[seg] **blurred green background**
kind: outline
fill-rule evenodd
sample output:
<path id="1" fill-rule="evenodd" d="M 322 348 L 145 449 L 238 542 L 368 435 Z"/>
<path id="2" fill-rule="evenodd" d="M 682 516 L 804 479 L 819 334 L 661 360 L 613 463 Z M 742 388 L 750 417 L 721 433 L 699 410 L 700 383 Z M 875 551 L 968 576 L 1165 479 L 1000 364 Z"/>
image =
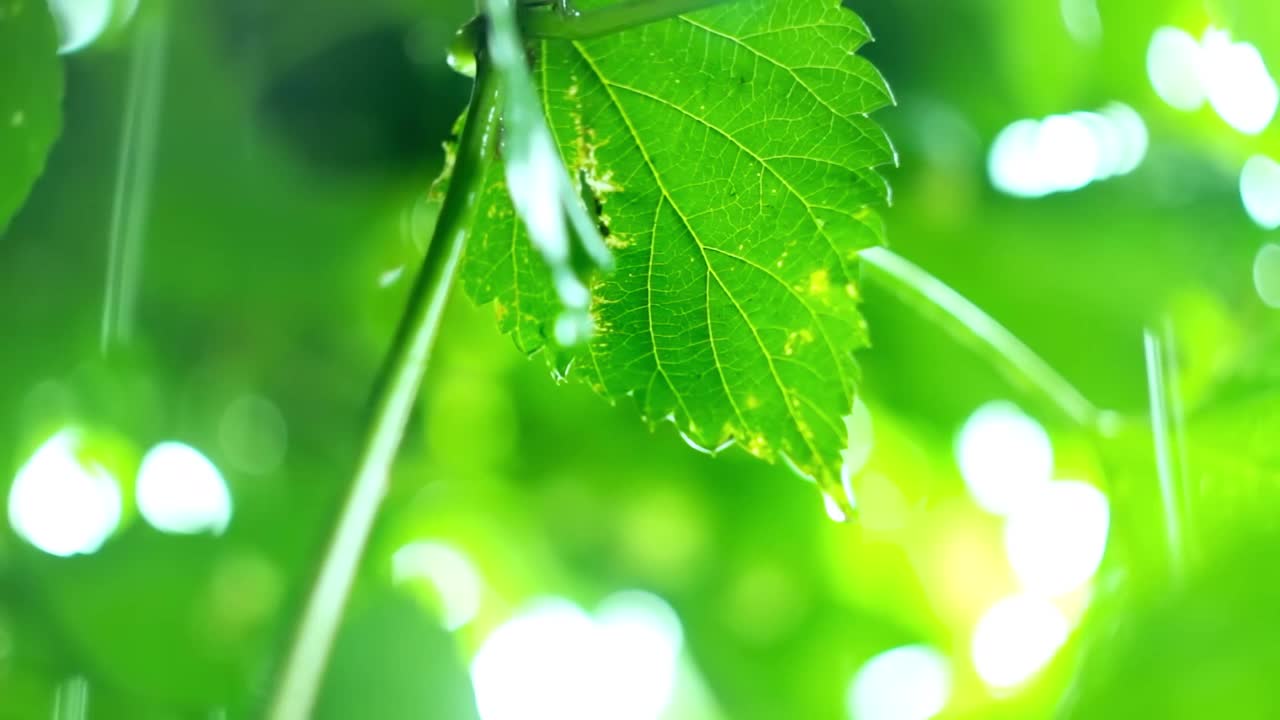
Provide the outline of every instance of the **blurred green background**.
<path id="1" fill-rule="evenodd" d="M 1006 325 L 1115 418 L 1101 436 L 1081 429 L 997 373 L 993 363 L 870 282 L 864 289 L 874 348 L 863 356 L 865 391 L 852 417 L 848 471 L 859 514 L 844 525 L 829 521 L 817 492 L 787 472 L 730 449 L 714 460 L 688 448 L 673 429 L 648 433 L 630 406 L 610 407 L 579 385 L 557 386 L 543 362 L 525 360 L 496 330 L 490 311 L 455 296 L 316 710 L 319 718 L 923 720 L 927 718 L 1280 717 L 1280 311 L 1280 123 L 1274 120 L 1280 63 L 1280 8 L 1271 0 L 852 1 L 879 41 L 866 50 L 895 89 L 899 107 L 879 114 L 901 154 L 888 221 L 891 244 Z M 469 86 L 444 63 L 450 37 L 471 13 L 468 1 L 54 0 L 65 75 L 62 134 L 26 203 L 0 236 L 0 470 L 8 514 L 0 535 L 0 718 L 257 718 L 354 463 L 370 388 L 431 226 L 422 201 Z"/>

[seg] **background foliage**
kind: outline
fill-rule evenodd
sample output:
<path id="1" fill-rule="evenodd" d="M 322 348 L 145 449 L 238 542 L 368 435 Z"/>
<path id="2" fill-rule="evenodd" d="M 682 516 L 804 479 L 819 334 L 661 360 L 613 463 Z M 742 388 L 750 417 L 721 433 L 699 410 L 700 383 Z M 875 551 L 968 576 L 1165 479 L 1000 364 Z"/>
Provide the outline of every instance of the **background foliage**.
<path id="1" fill-rule="evenodd" d="M 1180 112 L 1155 93 L 1146 60 L 1157 28 L 1182 28 L 1198 41 L 1210 23 L 1256 43 L 1273 77 L 1280 74 L 1272 2 L 951 2 L 852 3 L 878 40 L 864 50 L 894 88 L 899 107 L 878 113 L 901 157 L 886 218 L 890 245 L 986 309 L 1120 420 L 1102 443 L 994 372 L 991 363 L 871 283 L 864 290 L 872 348 L 860 355 L 873 440 L 868 465 L 855 484 L 861 513 L 852 524 L 830 523 L 812 486 L 733 450 L 714 460 L 691 451 L 668 425 L 649 432 L 623 403 L 610 407 L 582 385 L 557 386 L 541 363 L 528 362 L 494 326 L 490 313 L 456 297 L 322 696 L 320 717 L 511 717 L 476 705 L 468 667 L 492 631 L 535 598 L 562 597 L 592 611 L 623 590 L 642 590 L 670 604 L 683 631 L 675 669 L 623 663 L 598 671 L 635 680 L 666 672 L 676 688 L 664 718 L 847 718 L 850 682 L 869 659 L 900 645 L 927 644 L 949 662 L 949 717 L 1131 717 L 1137 707 L 1163 717 L 1273 717 L 1274 612 L 1280 386 L 1276 279 L 1257 258 L 1276 235 L 1252 219 L 1240 200 L 1240 173 L 1250 156 L 1280 157 L 1280 123 L 1252 135 L 1233 130 L 1212 107 Z M 76 429 L 76 460 L 116 479 L 122 516 L 97 551 L 59 558 L 26 542 L 9 524 L 0 536 L 0 718 L 251 717 L 257 712 L 353 460 L 368 387 L 388 342 L 430 223 L 425 194 L 469 85 L 444 64 L 445 49 L 470 4 L 391 0 L 364 3 L 228 0 L 110 7 L 100 36 L 65 55 L 64 129 L 27 201 L 0 238 L 0 466 L 7 486 L 56 432 Z M 1042 673 L 1010 690 L 993 690 L 971 661 L 974 630 L 986 610 L 1023 584 L 1002 547 L 1003 520 L 977 507 L 956 464 L 956 434 L 977 407 L 1012 400 L 1049 432 L 1055 478 L 1084 480 L 1106 491 L 1111 519 L 1105 560 L 1087 588 L 1054 599 L 1072 634 Z M 1142 117 L 1150 142 L 1136 169 L 1071 191 L 1020 198 L 994 187 L 988 165 L 993 143 L 1012 122 L 1104 107 L 1122 102 Z M 136 509 L 142 457 L 163 440 L 197 447 L 225 477 L 233 512 L 224 533 L 163 534 Z M 1164 349 L 1177 446 L 1180 541 L 1171 546 L 1151 424 L 1145 328 Z M 481 579 L 475 616 L 453 631 L 459 573 L 394 571 L 396 553 L 415 541 L 460 551 Z M 140 237 L 130 338 L 101 345 L 106 279 L 117 243 Z M 122 149 L 148 96 L 155 103 L 152 172 Z M 9 165 L 0 169 L 0 212 L 29 180 Z M 553 667 L 567 636 L 540 644 L 539 666 Z M 9 72 L 0 74 L 0 111 L 9 97 Z M 0 26 L 0 58 L 10 49 L 7 19 Z M 0 150 L 12 143 L 0 112 Z M 71 515 L 84 495 L 62 497 Z"/>

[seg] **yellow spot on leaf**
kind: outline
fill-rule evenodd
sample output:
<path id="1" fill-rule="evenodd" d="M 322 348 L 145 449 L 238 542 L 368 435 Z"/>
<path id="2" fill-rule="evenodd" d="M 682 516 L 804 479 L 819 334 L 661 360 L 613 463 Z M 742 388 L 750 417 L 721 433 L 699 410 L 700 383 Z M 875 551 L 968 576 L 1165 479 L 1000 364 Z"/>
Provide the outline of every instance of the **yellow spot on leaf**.
<path id="1" fill-rule="evenodd" d="M 790 333 L 784 349 L 784 354 L 788 356 L 794 355 L 795 350 L 800 346 L 812 342 L 814 338 L 813 333 L 807 328 Z"/>
<path id="2" fill-rule="evenodd" d="M 830 285 L 829 272 L 825 269 L 820 269 L 810 274 L 808 291 L 812 295 L 822 295 L 828 292 Z"/>

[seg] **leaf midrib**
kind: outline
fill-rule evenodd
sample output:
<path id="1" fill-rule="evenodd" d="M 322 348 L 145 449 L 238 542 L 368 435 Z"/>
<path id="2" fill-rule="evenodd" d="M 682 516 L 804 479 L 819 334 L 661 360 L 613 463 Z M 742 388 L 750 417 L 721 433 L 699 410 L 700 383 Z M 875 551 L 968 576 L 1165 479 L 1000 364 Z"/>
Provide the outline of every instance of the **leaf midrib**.
<path id="1" fill-rule="evenodd" d="M 767 160 L 748 148 L 726 131 L 681 107 L 663 98 L 633 87 L 605 79 L 593 65 L 593 69 L 603 85 L 628 91 L 660 103 L 694 120 L 723 137 L 765 169 L 786 188 L 789 193 L 805 207 L 807 216 L 817 232 L 825 240 L 846 273 L 851 275 L 852 263 L 845 260 L 835 242 L 826 231 L 822 222 L 814 214 L 814 209 L 835 209 L 811 204 L 793 185 L 769 164 Z M 834 357 L 841 380 L 842 388 L 852 389 L 852 379 L 839 361 L 839 355 L 823 324 L 815 319 L 815 323 Z M 815 312 L 804 299 L 794 292 L 792 287 L 767 270 L 766 273 L 793 294 L 813 317 Z M 611 91 L 609 95 L 622 113 L 621 105 Z M 683 213 L 676 209 L 693 235 L 692 229 Z M 664 187 L 663 192 L 675 209 L 674 201 Z M 721 251 L 726 255 L 747 261 L 730 253 Z M 650 162 L 650 167 L 656 178 L 657 171 Z M 639 145 L 638 137 L 632 128 L 633 136 Z M 754 267 L 761 269 L 759 265 L 748 262 Z M 704 246 L 698 241 L 699 248 Z M 720 250 L 712 246 L 711 250 Z M 645 152 L 646 162 L 649 158 Z"/>
<path id="2" fill-rule="evenodd" d="M 612 90 L 612 84 L 603 74 L 594 60 L 578 41 L 571 44 L 596 76 L 624 122 L 665 200 L 680 218 L 698 249 L 708 273 L 714 278 L 745 322 L 769 367 L 771 376 L 788 414 L 819 467 L 823 456 L 814 443 L 811 430 L 806 423 L 797 416 L 790 400 L 790 395 L 774 365 L 772 356 L 767 350 L 746 313 L 710 263 L 704 246 L 683 212 L 676 203 L 663 182 L 648 152 L 628 114 Z M 656 338 L 651 338 L 654 345 L 655 363 L 658 359 Z M 732 404 L 733 399 L 726 386 L 726 396 Z M 681 403 L 678 394 L 672 386 L 672 392 Z M 708 327 L 709 339 L 713 334 L 712 328 Z M 650 270 L 652 266 L 652 242 Z M 652 337 L 652 323 L 650 323 L 650 332 Z"/>

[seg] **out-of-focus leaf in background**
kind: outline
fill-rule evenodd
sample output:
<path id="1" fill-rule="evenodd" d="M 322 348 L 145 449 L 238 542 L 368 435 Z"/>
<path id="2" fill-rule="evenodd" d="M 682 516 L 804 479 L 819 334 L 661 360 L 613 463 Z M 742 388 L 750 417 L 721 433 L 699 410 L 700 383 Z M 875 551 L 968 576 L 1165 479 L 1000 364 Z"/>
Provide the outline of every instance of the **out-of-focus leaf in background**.
<path id="1" fill-rule="evenodd" d="M 7 0 L 0 8 L 0 65 L 5 68 L 0 84 L 0 169 L 0 231 L 4 228 L 25 199 L 32 185 L 44 169 L 47 155 L 61 128 L 61 104 L 63 89 L 62 62 L 57 56 L 58 40 L 55 26 L 47 5 L 43 0 Z"/>

